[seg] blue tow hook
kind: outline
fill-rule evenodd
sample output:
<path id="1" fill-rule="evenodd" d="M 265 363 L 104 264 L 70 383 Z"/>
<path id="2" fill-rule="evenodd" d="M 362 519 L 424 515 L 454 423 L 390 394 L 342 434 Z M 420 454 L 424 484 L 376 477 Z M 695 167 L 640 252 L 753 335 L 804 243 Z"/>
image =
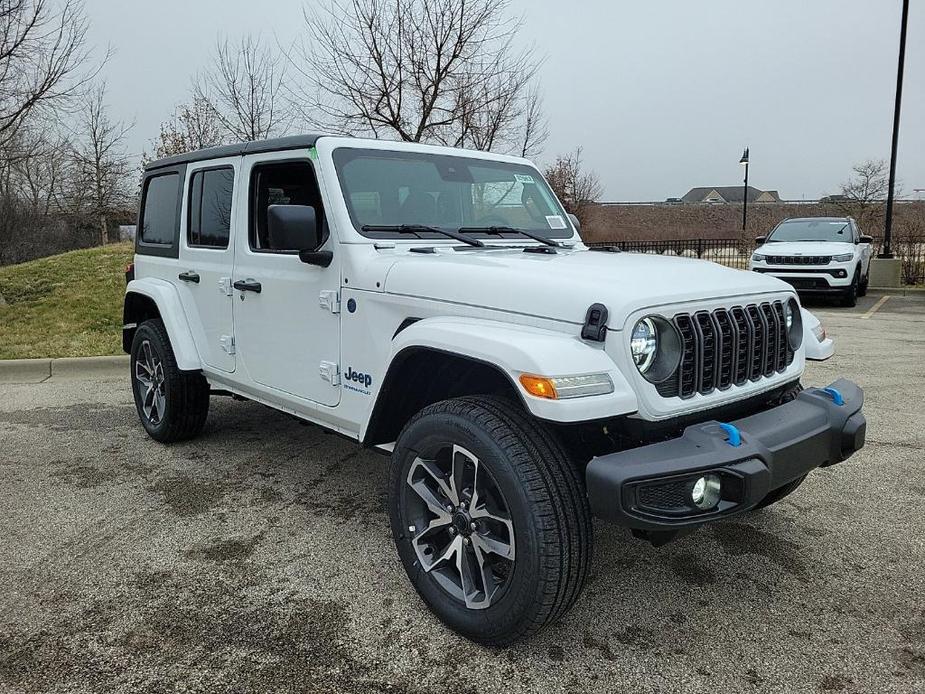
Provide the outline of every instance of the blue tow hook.
<path id="1" fill-rule="evenodd" d="M 837 389 L 830 387 L 825 387 L 820 390 L 825 393 L 831 397 L 833 401 L 836 406 L 843 406 L 845 401 L 841 393 Z"/>
<path id="2" fill-rule="evenodd" d="M 739 447 L 741 444 L 741 434 L 737 427 L 731 424 L 725 423 L 720 423 L 719 426 L 727 433 L 727 442 L 734 447 Z"/>

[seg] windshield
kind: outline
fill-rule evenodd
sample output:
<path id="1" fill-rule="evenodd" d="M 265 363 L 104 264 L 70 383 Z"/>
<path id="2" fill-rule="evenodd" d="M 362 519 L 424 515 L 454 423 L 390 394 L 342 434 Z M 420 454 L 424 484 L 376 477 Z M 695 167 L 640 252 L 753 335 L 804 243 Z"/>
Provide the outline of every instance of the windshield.
<path id="1" fill-rule="evenodd" d="M 775 228 L 768 237 L 767 242 L 810 241 L 845 242 L 852 242 L 852 237 L 848 220 L 826 220 L 798 220 L 784 221 Z"/>
<path id="2" fill-rule="evenodd" d="M 370 238 L 408 238 L 408 233 L 380 229 L 384 226 L 421 225 L 457 230 L 464 227 L 467 234 L 488 238 L 490 233 L 480 233 L 470 228 L 507 227 L 535 232 L 547 238 L 570 238 L 573 232 L 564 212 L 548 186 L 536 170 L 530 166 L 475 158 L 424 153 L 340 148 L 333 155 L 340 183 L 352 222 L 359 232 Z M 515 232 L 494 231 L 489 236 L 496 238 L 524 239 Z M 446 237 L 426 230 L 414 230 L 417 237 L 433 239 Z M 364 231 L 363 226 L 381 228 Z"/>

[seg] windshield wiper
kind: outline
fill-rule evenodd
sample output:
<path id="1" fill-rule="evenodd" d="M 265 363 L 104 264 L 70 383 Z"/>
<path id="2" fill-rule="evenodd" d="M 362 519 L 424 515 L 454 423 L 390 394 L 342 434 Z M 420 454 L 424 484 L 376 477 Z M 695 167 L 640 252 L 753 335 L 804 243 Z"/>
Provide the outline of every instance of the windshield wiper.
<path id="1" fill-rule="evenodd" d="M 517 233 L 549 246 L 562 247 L 562 244 L 556 241 L 537 233 L 523 229 L 506 226 L 499 226 L 477 227 L 461 227 L 458 232 L 465 233 L 490 233 L 499 235 L 503 233 Z"/>
<path id="2" fill-rule="evenodd" d="M 373 225 L 366 224 L 361 227 L 362 231 L 369 232 L 395 232 L 406 233 L 429 232 L 437 233 L 463 242 L 469 245 L 477 247 L 483 247 L 486 245 L 482 241 L 465 235 L 457 231 L 450 230 L 427 225 L 415 224 Z"/>

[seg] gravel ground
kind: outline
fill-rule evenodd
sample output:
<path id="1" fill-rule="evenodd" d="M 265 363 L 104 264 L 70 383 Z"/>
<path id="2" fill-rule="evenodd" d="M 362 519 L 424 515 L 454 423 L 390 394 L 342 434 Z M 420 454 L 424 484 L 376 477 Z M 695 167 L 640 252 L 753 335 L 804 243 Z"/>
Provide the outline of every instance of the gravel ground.
<path id="1" fill-rule="evenodd" d="M 581 600 L 563 620 L 523 645 L 501 651 L 483 649 L 450 633 L 430 615 L 409 585 L 394 553 L 385 512 L 386 458 L 255 404 L 215 398 L 205 434 L 194 442 L 165 448 L 142 435 L 125 382 L 109 381 L 0 385 L 0 691 L 136 692 L 227 691 L 410 692 L 580 692 L 755 691 L 925 692 L 925 467 L 925 300 L 893 296 L 872 315 L 873 296 L 852 312 L 821 306 L 817 311 L 837 341 L 838 353 L 831 361 L 810 367 L 804 382 L 823 385 L 839 374 L 855 379 L 867 389 L 868 447 L 842 465 L 813 474 L 795 495 L 768 510 L 712 526 L 658 549 L 633 539 L 622 529 L 598 524 L 592 577 Z"/>

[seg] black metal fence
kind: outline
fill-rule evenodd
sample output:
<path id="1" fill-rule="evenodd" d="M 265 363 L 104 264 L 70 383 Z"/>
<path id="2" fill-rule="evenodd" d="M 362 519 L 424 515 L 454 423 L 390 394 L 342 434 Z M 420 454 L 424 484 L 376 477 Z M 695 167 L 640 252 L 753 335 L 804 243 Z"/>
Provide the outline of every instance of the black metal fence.
<path id="1" fill-rule="evenodd" d="M 739 239 L 675 239 L 671 240 L 638 240 L 588 243 L 588 246 L 615 246 L 624 251 L 703 259 L 739 269 L 746 269 L 749 258 L 755 247 L 753 242 Z M 893 254 L 902 260 L 902 281 L 908 285 L 925 284 L 925 236 L 908 238 L 893 242 Z M 875 254 L 880 252 L 882 240 L 876 238 L 873 245 Z"/>

